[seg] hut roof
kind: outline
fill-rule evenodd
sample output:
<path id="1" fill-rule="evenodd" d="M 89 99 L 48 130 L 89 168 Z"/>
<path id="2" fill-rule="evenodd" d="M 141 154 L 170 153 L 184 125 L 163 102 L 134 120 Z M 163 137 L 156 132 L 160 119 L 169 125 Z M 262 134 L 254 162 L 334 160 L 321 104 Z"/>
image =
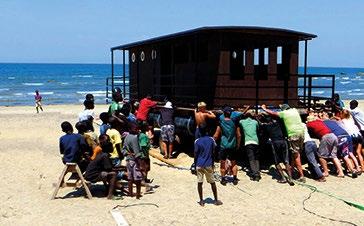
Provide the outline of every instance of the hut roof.
<path id="1" fill-rule="evenodd" d="M 202 27 L 184 31 L 166 35 L 161 36 L 145 40 L 112 47 L 111 50 L 120 50 L 127 49 L 138 46 L 143 45 L 159 42 L 191 35 L 206 33 L 217 32 L 234 32 L 253 35 L 268 35 L 286 37 L 292 37 L 298 39 L 299 41 L 310 40 L 317 37 L 316 35 L 297 31 L 279 28 L 262 27 L 250 26 L 209 26 L 205 27 Z"/>

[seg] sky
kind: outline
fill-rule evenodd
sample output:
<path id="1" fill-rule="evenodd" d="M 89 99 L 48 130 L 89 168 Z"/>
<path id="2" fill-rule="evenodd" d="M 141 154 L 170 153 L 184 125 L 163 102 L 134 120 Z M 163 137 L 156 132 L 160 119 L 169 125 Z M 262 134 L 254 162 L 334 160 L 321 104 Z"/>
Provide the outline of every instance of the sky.
<path id="1" fill-rule="evenodd" d="M 207 1 L 187 0 L 180 1 L 170 0 L 123 0 L 64 0 L 60 1 L 40 0 L 0 0 L 0 62 L 59 63 L 110 63 L 110 47 L 203 26 L 254 26 L 273 27 L 289 29 L 315 34 L 319 37 L 309 42 L 308 47 L 308 66 L 345 67 L 364 67 L 364 2 L 356 0 L 335 1 L 329 0 L 307 0 L 303 1 L 281 0 L 256 0 L 252 1 L 234 0 L 211 0 Z M 303 51 L 300 52 L 300 63 L 303 64 Z M 304 50 L 302 44 L 300 50 Z"/>

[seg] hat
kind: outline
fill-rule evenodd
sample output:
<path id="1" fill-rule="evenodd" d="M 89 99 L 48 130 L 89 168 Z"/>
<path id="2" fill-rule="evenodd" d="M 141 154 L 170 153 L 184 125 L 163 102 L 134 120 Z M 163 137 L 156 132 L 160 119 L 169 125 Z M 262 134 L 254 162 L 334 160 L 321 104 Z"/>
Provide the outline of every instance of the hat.
<path id="1" fill-rule="evenodd" d="M 198 108 L 205 107 L 207 106 L 205 102 L 199 102 L 197 105 Z"/>
<path id="2" fill-rule="evenodd" d="M 233 112 L 233 109 L 231 107 L 227 106 L 223 108 L 223 112 L 229 112 L 229 113 Z"/>
<path id="3" fill-rule="evenodd" d="M 290 109 L 290 106 L 287 104 L 282 104 L 278 106 L 282 109 L 280 110 L 284 110 L 282 111 L 286 110 Z"/>
<path id="4" fill-rule="evenodd" d="M 170 101 L 166 102 L 166 104 L 164 106 L 164 108 L 172 108 L 172 103 Z"/>

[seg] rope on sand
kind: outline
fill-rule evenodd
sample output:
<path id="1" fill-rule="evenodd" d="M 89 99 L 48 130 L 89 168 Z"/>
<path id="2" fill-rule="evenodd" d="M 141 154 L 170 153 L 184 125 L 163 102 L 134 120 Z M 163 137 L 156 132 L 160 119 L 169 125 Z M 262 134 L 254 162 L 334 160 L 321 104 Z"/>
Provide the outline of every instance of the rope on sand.
<path id="1" fill-rule="evenodd" d="M 137 203 L 137 204 L 121 205 L 117 205 L 114 207 L 112 208 L 115 209 L 116 209 L 120 207 L 125 208 L 129 207 L 138 206 L 145 205 L 154 206 L 158 208 L 160 207 L 156 204 L 154 203 Z"/>
<path id="2" fill-rule="evenodd" d="M 307 212 L 323 219 L 329 220 L 331 221 L 343 223 L 355 226 L 357 226 L 356 224 L 348 221 L 343 220 L 339 220 L 324 216 L 316 213 L 306 208 L 305 204 L 312 196 L 315 192 L 321 193 L 334 198 L 338 200 L 342 201 L 347 204 L 354 207 L 359 209 L 363 211 L 364 210 L 362 205 L 357 204 L 343 199 L 326 192 L 322 191 L 317 189 L 317 187 L 310 185 L 298 182 L 296 182 L 296 184 L 309 188 L 311 191 L 308 196 L 307 198 L 306 198 L 302 201 L 303 209 Z"/>

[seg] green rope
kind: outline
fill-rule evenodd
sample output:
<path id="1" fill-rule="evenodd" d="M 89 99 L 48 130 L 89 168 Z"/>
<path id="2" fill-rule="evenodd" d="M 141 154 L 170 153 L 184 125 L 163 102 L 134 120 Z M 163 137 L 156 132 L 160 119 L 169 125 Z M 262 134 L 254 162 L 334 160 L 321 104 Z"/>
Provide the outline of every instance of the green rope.
<path id="1" fill-rule="evenodd" d="M 364 211 L 364 206 L 360 204 L 352 202 L 336 196 L 330 193 L 320 190 L 316 187 L 308 184 L 306 184 L 299 182 L 295 181 L 295 183 L 304 187 L 306 187 L 313 191 L 315 191 L 324 194 L 328 196 L 336 199 L 342 201 L 348 205 L 358 209 L 362 211 Z"/>

